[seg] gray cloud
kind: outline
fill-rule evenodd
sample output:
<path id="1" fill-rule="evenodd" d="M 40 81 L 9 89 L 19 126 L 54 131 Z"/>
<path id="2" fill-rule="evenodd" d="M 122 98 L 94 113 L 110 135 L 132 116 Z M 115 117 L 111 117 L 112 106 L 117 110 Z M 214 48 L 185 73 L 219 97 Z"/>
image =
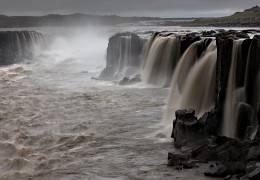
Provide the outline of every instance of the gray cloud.
<path id="1" fill-rule="evenodd" d="M 256 5 L 256 4 L 260 5 L 260 0 L 0 0 L 0 14 L 13 15 L 42 15 L 52 13 L 58 13 L 62 14 L 77 13 L 102 14 L 114 14 L 126 16 L 150 16 L 173 17 L 187 17 L 210 16 L 219 16 L 228 15 L 233 13 Z"/>

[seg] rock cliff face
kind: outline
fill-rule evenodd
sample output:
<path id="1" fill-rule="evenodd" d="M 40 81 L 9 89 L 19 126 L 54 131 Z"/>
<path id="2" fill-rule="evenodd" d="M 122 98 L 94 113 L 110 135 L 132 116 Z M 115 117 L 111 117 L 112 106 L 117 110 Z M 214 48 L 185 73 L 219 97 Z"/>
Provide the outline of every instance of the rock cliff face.
<path id="1" fill-rule="evenodd" d="M 153 32 L 149 38 L 140 38 L 139 35 L 132 33 L 120 33 L 115 35 L 110 38 L 107 50 L 107 65 L 100 76 L 101 79 L 108 80 L 124 78 L 120 83 L 125 85 L 132 77 L 126 78 L 141 73 L 136 82 L 145 81 L 143 82 L 163 86 L 168 85 L 178 72 L 182 78 L 184 72 L 185 77 L 192 79 L 193 82 L 184 78 L 177 79 L 178 83 L 170 83 L 177 86 L 185 102 L 181 104 L 181 108 L 191 108 L 195 109 L 199 120 L 206 111 L 214 110 L 209 114 L 215 119 L 210 121 L 215 128 L 213 133 L 227 136 L 231 138 L 250 139 L 254 139 L 257 131 L 259 118 L 260 94 L 260 37 L 257 35 L 251 40 L 246 31 L 229 31 L 219 30 L 215 31 L 208 31 L 197 33 L 190 33 L 186 35 L 177 35 L 172 33 L 162 32 Z M 200 126 L 204 127 L 203 123 L 194 121 L 191 128 Z M 177 122 L 177 128 L 180 133 L 181 129 L 185 126 Z M 185 91 L 181 92 L 183 82 L 178 81 L 185 81 Z M 206 138 L 205 131 L 197 130 Z M 201 77 L 195 81 L 201 85 L 194 83 L 194 77 Z M 197 97 L 205 98 L 205 101 L 200 101 Z M 208 103 L 206 99 L 212 99 L 212 103 Z M 205 77 L 213 77 L 210 79 L 201 80 Z M 178 134 L 178 132 L 174 132 L 174 139 Z M 194 84 L 191 86 L 186 84 L 190 82 Z M 171 87 L 172 90 L 177 87 Z M 173 120 L 174 116 L 169 119 Z M 207 84 L 208 81 L 213 82 Z"/>
<path id="2" fill-rule="evenodd" d="M 221 31 L 223 30 L 198 33 L 192 33 L 181 36 L 170 33 L 154 33 L 146 40 L 141 40 L 136 34 L 120 34 L 116 35 L 110 39 L 108 48 L 107 67 L 103 72 L 104 77 L 109 77 L 112 79 L 124 71 L 125 67 L 133 67 L 142 70 L 149 70 L 149 76 L 153 76 L 152 80 L 156 80 L 164 74 L 166 77 L 159 80 L 159 82 L 167 79 L 167 73 L 161 71 L 171 72 L 174 80 L 177 72 L 178 77 L 186 74 L 187 78 L 193 81 L 185 81 L 184 90 L 182 96 L 182 100 L 186 98 L 186 92 L 188 92 L 188 100 L 184 107 L 190 110 L 179 110 L 175 112 L 175 117 L 169 118 L 173 123 L 172 137 L 176 148 L 180 148 L 182 154 L 169 153 L 168 159 L 169 161 L 168 165 L 173 166 L 179 170 L 196 167 L 198 162 L 217 161 L 223 162 L 211 166 L 210 170 L 205 172 L 206 176 L 218 177 L 241 178 L 259 178 L 259 165 L 260 133 L 259 123 L 260 119 L 260 37 L 257 35 L 250 39 L 246 31 Z M 197 114 L 198 107 L 202 107 L 203 103 L 198 97 L 208 99 L 213 95 L 213 105 L 209 107 L 199 108 L 201 112 Z M 119 84 L 126 85 L 144 80 L 139 75 L 133 79 L 125 77 Z M 129 50 L 126 44 L 130 42 L 140 49 Z M 206 88 L 202 85 L 207 81 L 210 81 L 209 87 L 214 86 L 214 91 L 210 88 Z M 184 83 L 182 81 L 172 85 L 178 86 L 180 93 L 180 84 Z M 194 77 L 203 74 L 199 80 L 194 81 Z M 174 96 L 169 95 L 169 101 L 175 101 Z M 206 80 L 202 77 L 213 77 Z M 150 63 L 148 68 L 143 67 Z M 186 85 L 191 82 L 192 86 Z M 214 66 L 209 65 L 214 62 Z M 210 67 L 215 67 L 212 71 Z M 184 80 L 184 78 L 178 79 L 176 80 Z M 196 103 L 191 103 L 195 99 Z M 206 109 L 211 112 L 205 112 Z M 173 89 L 177 87 L 170 87 Z"/>
<path id="3" fill-rule="evenodd" d="M 225 123 L 222 121 L 228 121 L 225 117 L 224 113 L 237 114 L 230 118 L 236 118 L 236 124 L 231 125 L 237 128 L 236 133 L 234 137 L 245 138 L 248 131 L 253 131 L 246 128 L 255 128 L 250 126 L 258 126 L 257 122 L 256 122 L 259 118 L 257 114 L 259 110 L 259 69 L 260 49 L 259 42 L 259 36 L 255 36 L 253 39 L 249 39 L 243 40 L 241 44 L 239 49 L 233 48 L 235 40 L 232 38 L 227 38 L 219 36 L 217 39 L 218 52 L 217 69 L 216 103 L 215 107 L 217 111 L 217 118 L 219 119 L 219 123 L 218 127 L 220 127 Z M 227 107 L 227 99 L 232 98 L 232 104 L 235 106 L 233 110 Z M 232 79 L 233 83 L 233 89 L 228 90 L 231 79 L 232 73 L 234 74 Z M 236 61 L 234 68 L 231 67 L 232 61 Z M 236 56 L 234 51 L 238 51 Z"/>
<path id="4" fill-rule="evenodd" d="M 40 33 L 28 31 L 7 31 L 5 32 L 0 32 L 0 65 L 6 65 L 10 64 L 17 63 L 25 59 L 28 59 L 32 57 L 32 55 L 40 51 L 40 50 L 44 45 L 44 39 L 42 35 Z"/>
<path id="5" fill-rule="evenodd" d="M 108 48 L 107 47 L 106 67 L 102 72 L 100 76 L 101 79 L 105 80 L 109 80 L 116 79 L 133 74 L 136 70 L 140 66 L 141 62 L 140 58 L 144 42 L 140 37 L 133 33 L 129 33 L 128 32 L 124 33 L 120 33 L 113 36 L 109 39 Z"/>
<path id="6" fill-rule="evenodd" d="M 207 112 L 199 119 L 194 115 L 195 113 L 193 109 L 185 110 L 179 110 L 175 112 L 176 118 L 173 122 L 173 131 L 172 135 L 176 147 L 181 148 L 183 154 L 178 154 L 170 153 L 168 166 L 183 166 L 189 161 L 180 159 L 180 157 L 190 157 L 194 160 L 206 162 L 209 161 L 222 161 L 215 165 L 211 165 L 209 170 L 204 173 L 206 176 L 217 177 L 221 177 L 227 179 L 259 179 L 260 175 L 259 160 L 260 162 L 260 127 L 259 115 L 260 95 L 260 38 L 257 34 L 253 39 L 240 39 L 235 35 L 229 35 L 219 34 L 216 39 L 217 47 L 216 86 L 216 96 L 215 107 L 211 112 Z M 173 161 L 181 163 L 173 163 Z"/>
<path id="7" fill-rule="evenodd" d="M 194 34 L 189 34 L 181 36 L 171 33 L 167 33 L 153 32 L 150 37 L 141 37 L 137 34 L 128 32 L 124 33 L 120 33 L 116 34 L 109 39 L 107 50 L 106 64 L 106 68 L 102 72 L 99 78 L 103 80 L 107 80 L 118 79 L 140 73 L 140 70 L 147 68 L 149 72 L 148 75 L 150 77 L 152 73 L 157 77 L 162 77 L 157 81 L 165 81 L 161 79 L 165 78 L 166 82 L 162 85 L 169 84 L 171 77 L 180 57 L 191 44 L 202 39 Z M 206 49 L 210 42 L 211 41 L 205 41 L 205 43 L 202 43 L 198 49 L 198 56 Z M 163 68 L 163 64 L 165 67 Z"/>
<path id="8" fill-rule="evenodd" d="M 218 119 L 222 119 L 224 109 L 224 105 L 226 96 L 228 79 L 229 72 L 231 64 L 232 54 L 233 40 L 231 39 L 223 39 L 222 37 L 218 37 L 216 43 L 217 41 L 217 47 L 218 51 L 217 56 L 218 54 L 217 61 L 217 68 L 216 70 L 217 74 L 216 85 L 217 83 L 216 90 L 216 103 L 215 107 L 217 111 L 217 117 Z M 219 131 L 221 131 L 220 127 L 221 123 L 220 121 L 219 123 Z"/>

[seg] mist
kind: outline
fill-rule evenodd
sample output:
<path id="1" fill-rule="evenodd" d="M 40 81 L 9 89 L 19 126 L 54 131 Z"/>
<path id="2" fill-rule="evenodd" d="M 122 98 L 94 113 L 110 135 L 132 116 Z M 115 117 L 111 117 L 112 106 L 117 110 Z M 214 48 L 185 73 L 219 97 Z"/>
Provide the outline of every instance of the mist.
<path id="1" fill-rule="evenodd" d="M 47 46 L 45 50 L 44 50 L 36 56 L 30 66 L 35 75 L 35 83 L 43 85 L 47 87 L 57 88 L 61 88 L 65 91 L 82 91 L 94 81 L 90 81 L 92 77 L 97 77 L 106 64 L 106 50 L 108 42 L 109 32 L 108 30 L 90 26 L 85 27 L 63 28 L 54 28 L 46 30 L 41 30 L 42 34 L 46 34 L 46 42 Z"/>

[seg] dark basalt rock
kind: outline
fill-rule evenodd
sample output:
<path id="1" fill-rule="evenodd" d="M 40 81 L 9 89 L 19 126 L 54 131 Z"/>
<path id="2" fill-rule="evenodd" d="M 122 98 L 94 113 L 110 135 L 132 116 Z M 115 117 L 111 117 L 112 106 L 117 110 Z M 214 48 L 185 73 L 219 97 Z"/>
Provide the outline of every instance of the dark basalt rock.
<path id="1" fill-rule="evenodd" d="M 216 88 L 216 99 L 215 104 L 217 119 L 221 120 L 223 116 L 224 110 L 224 106 L 226 95 L 228 80 L 229 72 L 231 65 L 232 53 L 233 43 L 233 39 L 224 39 L 220 36 L 218 36 L 216 40 L 217 48 L 218 49 L 217 54 L 217 66 L 216 73 L 217 71 Z M 220 129 L 222 122 L 218 122 L 218 127 L 220 132 Z"/>
<path id="2" fill-rule="evenodd" d="M 249 161 L 251 162 L 247 163 L 246 168 L 246 173 L 248 174 L 254 171 L 257 167 L 257 161 Z"/>
<path id="3" fill-rule="evenodd" d="M 124 77 L 119 83 L 119 85 L 123 86 L 124 85 L 130 85 L 141 82 L 142 80 L 141 79 L 141 75 L 140 74 L 136 75 L 136 76 L 132 78 L 128 77 Z"/>
<path id="4" fill-rule="evenodd" d="M 195 34 L 187 34 L 186 36 L 182 36 L 180 40 L 181 42 L 180 53 L 183 54 L 188 47 L 193 43 L 200 40 L 201 38 L 198 36 L 193 35 Z"/>
<path id="5" fill-rule="evenodd" d="M 259 100 L 260 96 L 259 89 L 259 77 L 258 73 L 260 69 L 260 64 L 259 60 L 260 56 L 260 40 L 259 36 L 256 36 L 252 39 L 247 39 L 243 41 L 241 49 L 241 58 L 237 61 L 236 76 L 236 88 L 245 87 L 245 102 L 239 102 L 237 105 L 238 109 L 237 134 L 236 134 L 240 139 L 247 138 L 252 138 L 254 128 L 259 120 L 259 116 L 257 113 L 259 110 L 257 104 Z M 244 36 L 235 31 L 221 32 L 217 37 L 217 46 L 218 50 L 217 65 L 217 71 L 216 98 L 215 105 L 218 122 L 217 128 L 220 128 L 222 123 L 224 110 L 224 105 L 226 97 L 229 73 L 231 65 L 232 55 L 233 41 L 239 37 L 247 37 L 245 34 Z M 225 34 L 229 35 L 231 33 L 236 34 L 236 37 L 232 36 L 226 36 Z M 245 70 L 247 66 L 248 70 Z"/>
<path id="6" fill-rule="evenodd" d="M 101 73 L 100 75 L 100 79 L 105 80 L 111 80 L 118 77 L 122 71 L 126 68 L 130 69 L 129 72 L 132 69 L 138 68 L 141 64 L 140 55 L 142 51 L 143 43 L 144 43 L 142 39 L 136 34 L 134 33 L 127 32 L 125 33 L 119 33 L 111 37 L 110 37 L 107 50 L 106 67 Z M 131 46 L 130 50 L 127 46 Z"/>
<path id="7" fill-rule="evenodd" d="M 236 62 L 236 77 L 235 88 L 241 91 L 244 95 L 244 100 L 235 103 L 238 117 L 236 127 L 237 125 L 236 139 L 220 136 L 219 135 L 221 131 L 229 74 L 231 65 L 233 44 L 234 40 L 245 38 L 249 38 L 247 32 L 227 31 L 223 30 L 216 34 L 216 40 L 218 52 L 217 57 L 216 99 L 215 104 L 215 108 L 210 112 L 206 113 L 200 118 L 195 117 L 195 111 L 191 109 L 189 110 L 179 110 L 175 112 L 176 119 L 173 122 L 172 138 L 174 138 L 174 143 L 175 147 L 180 148 L 182 153 L 189 156 L 197 162 L 222 161 L 215 166 L 211 167 L 209 171 L 205 172 L 206 176 L 219 177 L 227 179 L 244 179 L 248 178 L 255 179 L 259 178 L 259 166 L 256 165 L 260 160 L 260 130 L 259 126 L 260 120 L 260 110 L 259 106 L 260 92 L 259 79 L 260 81 L 260 36 L 256 35 L 253 39 L 248 39 L 244 40 L 241 46 L 240 60 Z M 183 168 L 188 167 L 187 161 L 180 163 L 176 161 L 179 166 L 180 164 Z M 198 38 L 198 33 L 192 33 L 187 38 Z M 205 32 L 204 35 L 211 35 L 215 32 Z M 207 47 L 205 39 L 201 48 Z"/>
<path id="8" fill-rule="evenodd" d="M 190 159 L 189 155 L 183 154 L 168 153 L 168 166 L 177 166 L 181 165 L 182 162 L 187 161 Z"/>
<path id="9" fill-rule="evenodd" d="M 225 176 L 225 179 L 235 178 L 235 176 L 240 176 L 240 177 L 244 175 L 246 170 L 246 166 L 245 163 L 241 162 L 220 162 L 222 163 L 218 163 L 216 166 L 210 167 L 208 171 L 204 172 L 204 174 L 205 176 L 216 177 L 224 178 Z"/>
<path id="10" fill-rule="evenodd" d="M 176 120 L 173 121 L 173 129 L 171 137 L 174 138 L 174 145 L 177 147 L 183 147 L 181 146 L 196 144 L 203 141 L 203 140 L 208 138 L 211 135 L 216 134 L 216 122 L 214 119 L 215 116 L 213 111 L 211 112 L 205 113 L 203 117 L 198 120 L 195 116 L 195 111 L 194 109 L 190 109 L 188 110 L 179 110 L 175 112 Z"/>
<path id="11" fill-rule="evenodd" d="M 130 79 L 129 77 L 124 77 L 119 83 L 119 85 L 127 85 Z"/>
<path id="12" fill-rule="evenodd" d="M 215 36 L 220 37 L 223 39 L 231 39 L 229 38 L 233 39 L 248 38 L 250 38 L 248 34 L 242 31 L 241 32 L 234 30 L 231 30 L 227 31 L 223 31 L 219 33 Z"/>
<path id="13" fill-rule="evenodd" d="M 211 167 L 208 171 L 204 172 L 205 177 L 206 176 L 215 177 L 219 177 L 223 178 L 227 176 L 228 174 L 228 167 L 224 164 L 220 164 L 217 166 Z"/>
<path id="14" fill-rule="evenodd" d="M 249 150 L 246 157 L 247 160 L 259 160 L 260 162 L 260 146 L 252 146 Z"/>
<path id="15" fill-rule="evenodd" d="M 206 145 L 200 145 L 195 149 L 191 152 L 192 157 L 198 160 L 209 161 L 235 161 L 239 159 L 242 160 L 246 160 L 246 155 L 249 149 L 251 144 L 250 141 L 242 141 L 225 137 L 217 136 L 216 138 L 212 139 L 212 141 Z"/>
<path id="16" fill-rule="evenodd" d="M 242 30 L 243 33 L 248 33 L 246 34 L 250 33 L 252 34 L 259 33 L 260 33 L 260 30 L 252 29 L 245 29 L 247 30 Z"/>
<path id="17" fill-rule="evenodd" d="M 197 162 L 195 161 L 184 161 L 183 163 L 182 161 L 183 168 L 186 169 L 191 169 L 199 166 L 196 165 Z"/>
<path id="18" fill-rule="evenodd" d="M 180 154 L 172 153 L 168 153 L 168 166 L 173 166 L 178 170 L 186 169 L 190 169 L 198 167 L 197 165 L 197 161 L 192 161 L 190 160 L 190 156 L 187 154 Z"/>
<path id="19" fill-rule="evenodd" d="M 259 73 L 260 69 L 260 60 L 259 62 L 260 56 L 260 37 L 259 35 L 255 35 L 250 45 L 248 57 L 247 62 L 248 60 L 248 65 L 247 63 L 248 69 L 251 71 L 247 71 L 246 79 L 245 81 L 245 85 L 246 103 L 248 104 L 253 108 L 253 112 L 255 112 L 251 115 L 254 117 L 253 121 L 256 121 L 256 125 L 258 121 L 258 126 L 259 124 L 259 117 L 257 113 L 259 111 L 259 107 L 255 104 L 258 104 L 259 103 L 260 95 L 260 90 L 259 83 L 260 77 Z"/>
<path id="20" fill-rule="evenodd" d="M 202 31 L 202 33 L 201 33 L 203 37 L 215 37 L 217 33 L 216 31 L 212 30 L 208 31 Z"/>
<path id="21" fill-rule="evenodd" d="M 260 166 L 258 166 L 255 170 L 248 174 L 247 177 L 252 180 L 259 180 L 260 178 Z"/>
<path id="22" fill-rule="evenodd" d="M 260 146 L 259 141 L 243 140 L 235 139 L 222 136 L 217 136 L 214 130 L 217 123 L 215 113 L 215 111 L 205 113 L 203 117 L 198 120 L 195 116 L 195 112 L 192 108 L 188 110 L 180 110 L 176 111 L 176 120 L 174 120 L 174 126 L 173 133 L 174 143 L 177 148 L 180 147 L 183 154 L 179 154 L 169 153 L 168 158 L 168 166 L 174 166 L 178 169 L 195 168 L 197 162 L 222 161 L 214 166 L 212 165 L 209 170 L 204 173 L 206 176 L 215 177 L 219 177 L 227 179 L 232 179 L 245 177 L 254 177 L 258 178 L 258 168 L 257 164 L 260 160 Z M 211 138 L 210 134 L 215 134 Z M 195 139 L 199 136 L 199 140 Z"/>

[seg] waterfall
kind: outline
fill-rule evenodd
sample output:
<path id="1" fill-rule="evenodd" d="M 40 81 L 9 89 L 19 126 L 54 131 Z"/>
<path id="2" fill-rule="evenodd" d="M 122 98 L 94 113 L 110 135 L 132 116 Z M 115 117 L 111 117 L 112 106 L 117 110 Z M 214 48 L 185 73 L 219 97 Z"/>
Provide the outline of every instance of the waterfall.
<path id="1" fill-rule="evenodd" d="M 100 77 L 101 79 L 106 80 L 119 79 L 123 77 L 133 75 L 131 74 L 137 73 L 140 67 L 141 63 L 141 58 L 140 60 L 141 53 L 143 48 L 144 40 L 142 39 L 137 35 L 133 33 L 127 33 L 120 33 L 113 36 L 109 39 L 109 41 L 107 51 L 107 59 L 106 57 L 107 63 L 106 68 L 101 72 Z"/>
<path id="2" fill-rule="evenodd" d="M 143 76 L 144 80 L 145 83 L 163 86 L 170 83 L 169 82 L 173 73 L 173 71 L 179 59 L 180 55 L 180 37 L 177 37 L 172 35 L 170 36 L 157 36 L 153 41 L 153 38 L 148 42 L 149 44 L 147 48 L 147 56 L 145 60 L 144 58 Z"/>
<path id="3" fill-rule="evenodd" d="M 141 59 L 142 57 L 142 64 L 141 66 L 143 70 L 145 66 L 147 61 L 150 50 L 151 47 L 155 39 L 159 34 L 158 32 L 154 32 L 151 36 L 144 44 L 144 45 L 141 55 L 142 53 Z"/>
<path id="4" fill-rule="evenodd" d="M 215 87 L 216 69 L 217 53 L 216 42 L 208 39 L 203 40 L 194 42 L 184 53 L 181 58 L 179 62 L 173 75 L 169 94 L 167 100 L 167 105 L 163 120 L 163 123 L 166 127 L 165 131 L 168 133 L 170 132 L 169 125 L 173 121 L 174 117 L 174 111 L 180 108 L 184 108 L 187 109 L 192 108 L 196 110 L 196 114 L 200 116 L 205 112 L 210 110 L 213 108 L 215 100 Z M 198 54 L 198 50 L 204 43 L 211 41 L 209 45 L 202 48 L 201 56 Z"/>
<path id="5" fill-rule="evenodd" d="M 44 48 L 44 39 L 42 35 L 40 33 L 28 31 L 2 31 L 4 32 L 0 32 L 0 64 L 3 65 L 11 64 L 19 62 L 23 60 L 24 59 L 31 59 L 35 54 L 39 53 L 42 48 Z"/>
<path id="6" fill-rule="evenodd" d="M 20 39 L 17 33 L 16 34 L 16 38 L 17 38 L 16 42 L 18 51 L 18 56 L 21 56 L 23 52 L 22 53 L 22 49 Z"/>
<path id="7" fill-rule="evenodd" d="M 241 62 L 245 61 L 242 54 L 242 45 L 245 40 L 237 40 L 233 42 L 232 56 L 231 65 L 229 73 L 228 84 L 227 88 L 223 121 L 223 135 L 234 138 L 249 138 L 253 139 L 255 133 L 258 126 L 257 123 L 257 111 L 259 110 L 260 92 L 259 94 L 260 86 L 260 75 L 258 65 L 254 63 L 250 57 L 250 49 L 246 61 L 246 66 L 241 71 Z M 251 77 L 253 69 L 251 65 L 255 66 L 256 73 L 254 79 Z M 244 77 L 242 75 L 242 80 L 238 79 L 242 71 L 246 71 Z M 253 87 L 248 88 L 250 83 L 254 84 Z M 253 96 L 254 97 L 250 100 L 249 96 Z M 253 56 L 257 59 L 256 55 Z M 239 83 L 241 84 L 239 87 Z"/>
<path id="8" fill-rule="evenodd" d="M 24 42 L 22 43 L 23 49 L 23 56 L 25 57 L 29 57 L 29 49 L 30 49 L 25 35 L 23 32 L 21 35 L 22 37 L 21 42 Z M 18 35 L 20 34 L 19 32 Z"/>
<path id="9" fill-rule="evenodd" d="M 215 102 L 216 86 L 216 69 L 217 53 L 216 42 L 212 40 L 212 42 L 207 49 L 205 53 L 196 63 L 187 77 L 187 81 L 185 82 L 184 89 L 182 97 L 181 105 L 181 109 L 187 109 L 191 108 L 195 109 L 197 115 L 200 117 L 206 112 L 210 111 L 214 106 Z"/>
<path id="10" fill-rule="evenodd" d="M 239 96 L 236 95 L 240 94 L 240 95 L 244 93 L 237 93 L 235 92 L 236 86 L 236 72 L 237 60 L 238 62 L 240 57 L 241 59 L 241 46 L 243 41 L 242 40 L 238 40 L 233 42 L 232 56 L 230 72 L 229 71 L 228 85 L 226 95 L 224 118 L 224 121 L 223 132 L 225 136 L 232 137 L 234 138 L 236 134 L 237 123 L 236 113 L 237 112 L 235 107 L 234 104 L 235 103 L 237 102 L 237 98 L 241 98 L 243 101 L 243 97 Z M 244 90 L 240 89 L 240 92 Z"/>
<path id="11" fill-rule="evenodd" d="M 129 68 L 131 68 L 132 61 L 131 54 L 131 45 L 132 47 L 131 40 L 131 36 L 121 36 L 121 38 L 118 42 L 119 54 L 119 58 L 118 63 L 119 63 L 117 71 L 116 70 L 114 76 L 118 76 L 121 72 L 122 76 L 129 74 L 127 72 Z"/>

